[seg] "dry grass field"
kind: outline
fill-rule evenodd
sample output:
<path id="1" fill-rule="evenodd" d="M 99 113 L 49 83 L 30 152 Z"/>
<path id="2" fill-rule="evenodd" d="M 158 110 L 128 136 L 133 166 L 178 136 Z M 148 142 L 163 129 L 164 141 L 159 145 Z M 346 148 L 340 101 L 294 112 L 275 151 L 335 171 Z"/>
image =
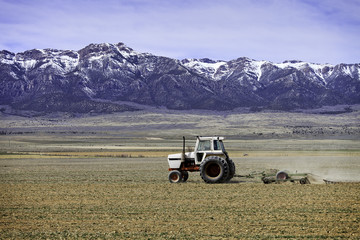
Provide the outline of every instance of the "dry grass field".
<path id="1" fill-rule="evenodd" d="M 176 112 L 162 113 L 135 112 L 100 116 L 72 117 L 31 117 L 1 116 L 0 155 L 0 239 L 360 239 L 360 141 L 359 112 L 331 115 L 292 113 L 223 114 L 183 113 Z M 168 167 L 166 160 L 167 154 L 181 151 L 181 139 L 183 135 L 188 136 L 188 147 L 194 144 L 196 135 L 225 135 L 228 152 L 235 162 L 238 174 L 246 177 L 236 177 L 228 184 L 205 184 L 197 173 L 191 173 L 187 183 L 171 184 L 167 181 Z M 259 172 L 285 169 L 295 172 L 311 173 L 313 184 L 305 185 L 290 183 L 264 185 L 259 178 Z M 336 184 L 323 184 L 323 178 L 341 182 Z"/>
<path id="2" fill-rule="evenodd" d="M 1 161 L 0 227 L 2 239 L 79 239 L 109 239 L 113 238 L 126 239 L 269 239 L 277 238 L 284 239 L 360 239 L 360 183 L 355 183 L 302 185 L 298 184 L 281 184 L 265 185 L 249 179 L 243 179 L 239 181 L 235 178 L 230 184 L 204 184 L 197 173 L 192 173 L 187 183 L 181 184 L 171 184 L 167 182 L 167 166 L 161 158 L 78 158 L 64 159 L 44 158 L 42 159 L 14 159 Z M 243 165 L 240 159 L 235 159 L 238 169 Z"/>

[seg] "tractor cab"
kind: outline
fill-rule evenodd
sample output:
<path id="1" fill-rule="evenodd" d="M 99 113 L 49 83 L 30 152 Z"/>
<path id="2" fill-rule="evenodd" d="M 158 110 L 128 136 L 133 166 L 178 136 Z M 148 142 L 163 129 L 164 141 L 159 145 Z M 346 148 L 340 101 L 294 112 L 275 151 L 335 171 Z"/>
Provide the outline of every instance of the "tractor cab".
<path id="1" fill-rule="evenodd" d="M 212 155 L 216 156 L 220 156 L 226 158 L 228 157 L 223 143 L 224 137 L 197 137 L 197 139 L 195 147 L 195 162 L 196 164 L 200 164 L 206 157 Z"/>

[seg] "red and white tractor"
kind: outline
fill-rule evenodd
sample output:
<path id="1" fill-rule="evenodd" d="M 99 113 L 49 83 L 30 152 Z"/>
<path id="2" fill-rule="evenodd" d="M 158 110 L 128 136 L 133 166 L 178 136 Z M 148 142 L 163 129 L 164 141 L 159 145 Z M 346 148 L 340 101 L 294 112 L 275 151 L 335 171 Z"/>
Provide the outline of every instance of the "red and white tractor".
<path id="1" fill-rule="evenodd" d="M 229 157 L 225 149 L 223 141 L 225 137 L 204 137 L 198 136 L 197 139 L 194 152 L 185 152 L 185 137 L 183 137 L 183 149 L 182 153 L 168 155 L 169 171 L 170 171 L 168 176 L 170 183 L 175 183 L 186 182 L 189 176 L 188 172 L 200 171 L 201 178 L 207 183 L 222 183 L 230 181 L 234 177 L 235 171 L 235 164 Z"/>

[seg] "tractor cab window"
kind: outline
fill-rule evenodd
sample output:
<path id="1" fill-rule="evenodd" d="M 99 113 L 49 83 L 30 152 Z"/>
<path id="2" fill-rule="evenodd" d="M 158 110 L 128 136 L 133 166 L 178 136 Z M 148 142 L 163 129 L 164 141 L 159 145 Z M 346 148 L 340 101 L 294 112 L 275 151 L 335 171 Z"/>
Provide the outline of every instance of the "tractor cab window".
<path id="1" fill-rule="evenodd" d="M 220 150 L 224 152 L 225 152 L 225 148 L 222 141 L 220 140 L 214 140 L 214 150 Z"/>
<path id="2" fill-rule="evenodd" d="M 223 152 L 226 152 L 225 147 L 222 141 L 220 141 L 221 148 Z"/>
<path id="3" fill-rule="evenodd" d="M 217 150 L 222 150 L 221 146 L 220 141 L 216 140 L 214 140 L 214 148 L 215 152 Z"/>
<path id="4" fill-rule="evenodd" d="M 210 144 L 210 140 L 203 140 L 199 141 L 199 143 L 197 151 L 206 151 L 211 150 Z"/>

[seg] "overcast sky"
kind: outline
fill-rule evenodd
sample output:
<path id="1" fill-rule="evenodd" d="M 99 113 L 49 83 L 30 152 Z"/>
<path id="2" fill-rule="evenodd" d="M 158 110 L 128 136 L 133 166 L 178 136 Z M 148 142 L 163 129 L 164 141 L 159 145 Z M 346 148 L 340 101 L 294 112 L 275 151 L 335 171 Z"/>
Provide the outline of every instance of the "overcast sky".
<path id="1" fill-rule="evenodd" d="M 78 50 L 92 43 L 115 43 L 122 42 L 135 50 L 179 59 L 188 58 L 202 58 L 206 57 L 217 60 L 229 60 L 241 57 L 247 57 L 257 60 L 267 60 L 277 63 L 292 59 L 320 63 L 360 63 L 360 0 L 164 0 L 0 0 L 0 49 L 18 52 L 36 48 L 49 48 Z"/>

